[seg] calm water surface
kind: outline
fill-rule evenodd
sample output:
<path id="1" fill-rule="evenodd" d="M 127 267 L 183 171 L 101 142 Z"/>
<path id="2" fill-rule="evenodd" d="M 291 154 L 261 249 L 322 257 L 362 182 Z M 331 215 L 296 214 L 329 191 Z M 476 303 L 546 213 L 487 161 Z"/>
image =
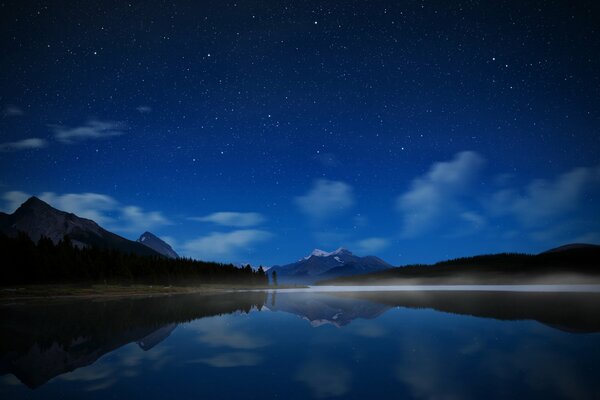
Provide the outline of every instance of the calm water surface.
<path id="1" fill-rule="evenodd" d="M 534 398 L 600 399 L 598 368 L 600 361 L 600 293 L 432 290 L 428 291 L 257 292 L 167 296 L 139 299 L 1 305 L 0 399 L 49 399 L 112 398 L 135 399 L 174 398 L 190 399 L 351 398 L 429 399 Z"/>

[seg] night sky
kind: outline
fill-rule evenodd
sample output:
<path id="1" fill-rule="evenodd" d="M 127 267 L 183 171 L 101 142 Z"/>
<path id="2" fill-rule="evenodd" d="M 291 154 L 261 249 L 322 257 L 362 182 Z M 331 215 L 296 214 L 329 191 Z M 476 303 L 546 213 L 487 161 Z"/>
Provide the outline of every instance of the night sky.
<path id="1" fill-rule="evenodd" d="M 59 208 L 96 220 L 103 226 L 133 240 L 147 229 L 167 240 L 182 255 L 203 259 L 270 265 L 295 261 L 316 247 L 331 250 L 343 246 L 360 255 L 375 254 L 394 264 L 433 261 L 478 253 L 508 251 L 536 252 L 570 242 L 600 243 L 600 8 L 595 1 L 479 2 L 421 1 L 301 1 L 51 2 L 15 1 L 0 3 L 0 207 L 10 213 L 29 195 L 37 195 Z"/>

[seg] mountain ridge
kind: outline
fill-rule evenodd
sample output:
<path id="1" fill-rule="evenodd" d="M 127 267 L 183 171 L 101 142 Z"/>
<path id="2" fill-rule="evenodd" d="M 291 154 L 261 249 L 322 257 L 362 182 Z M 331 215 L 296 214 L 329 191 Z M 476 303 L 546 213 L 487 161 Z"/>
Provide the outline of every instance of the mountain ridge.
<path id="1" fill-rule="evenodd" d="M 44 237 L 48 238 L 55 244 L 62 240 L 66 235 L 76 247 L 96 247 L 113 249 L 127 253 L 134 253 L 139 255 L 158 256 L 162 254 L 149 247 L 122 237 L 103 228 L 91 219 L 87 219 L 65 211 L 58 210 L 33 195 L 11 214 L 0 215 L 0 232 L 8 236 L 15 236 L 20 232 L 24 232 L 35 242 Z"/>
<path id="2" fill-rule="evenodd" d="M 353 275 L 360 273 L 381 271 L 387 269 L 392 268 L 392 265 L 377 257 L 373 256 L 360 257 L 355 255 L 350 251 L 340 246 L 336 251 L 328 252 L 319 249 L 315 249 L 308 255 L 293 263 L 273 266 L 268 271 L 272 277 L 274 271 L 277 273 L 278 281 L 292 283 L 311 283 L 318 280 L 329 278 Z"/>
<path id="3" fill-rule="evenodd" d="M 136 241 L 150 248 L 166 257 L 171 258 L 179 258 L 179 255 L 174 251 L 170 245 L 152 233 L 146 230 Z"/>

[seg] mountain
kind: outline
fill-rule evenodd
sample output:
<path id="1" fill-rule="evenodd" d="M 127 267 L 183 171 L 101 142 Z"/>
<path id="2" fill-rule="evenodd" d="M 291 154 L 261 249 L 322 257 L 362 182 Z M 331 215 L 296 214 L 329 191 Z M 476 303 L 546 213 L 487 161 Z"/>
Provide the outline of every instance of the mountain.
<path id="1" fill-rule="evenodd" d="M 12 214 L 0 214 L 0 232 L 8 236 L 16 236 L 18 232 L 25 232 L 35 243 L 43 236 L 52 240 L 56 244 L 67 234 L 75 246 L 82 247 L 92 246 L 117 250 L 122 252 L 143 255 L 156 256 L 161 254 L 142 244 L 124 238 L 106 230 L 93 221 L 73 214 L 58 210 L 36 197 L 31 197 Z"/>
<path id="2" fill-rule="evenodd" d="M 600 245 L 589 244 L 579 243 L 571 243 L 547 250 L 539 254 L 553 253 L 567 251 L 577 249 L 600 249 Z"/>
<path id="3" fill-rule="evenodd" d="M 137 242 L 142 244 L 150 248 L 166 257 L 171 258 L 179 258 L 178 254 L 172 249 L 170 245 L 159 238 L 150 232 L 146 231 L 140 237 Z"/>
<path id="4" fill-rule="evenodd" d="M 274 266 L 267 271 L 271 275 L 276 270 L 279 283 L 312 283 L 318 280 L 340 277 L 386 270 L 393 266 L 374 256 L 368 256 L 362 257 L 356 256 L 344 248 L 340 248 L 332 252 L 327 252 L 316 248 L 312 253 L 296 262 L 281 266 Z"/>
<path id="5" fill-rule="evenodd" d="M 357 275 L 324 279 L 316 283 L 326 285 L 414 285 L 463 284 L 581 284 L 600 282 L 600 245 L 570 244 L 533 255 L 529 254 L 507 253 L 473 256 L 444 261 L 429 265 L 410 265 Z"/>

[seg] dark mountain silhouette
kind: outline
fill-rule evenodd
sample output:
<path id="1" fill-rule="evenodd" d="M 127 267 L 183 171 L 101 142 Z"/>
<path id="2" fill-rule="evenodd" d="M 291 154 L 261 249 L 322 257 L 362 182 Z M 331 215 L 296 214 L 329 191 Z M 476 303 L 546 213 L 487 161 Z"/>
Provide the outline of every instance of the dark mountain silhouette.
<path id="1" fill-rule="evenodd" d="M 161 254 L 147 246 L 127 239 L 106 230 L 93 221 L 73 214 L 58 210 L 36 197 L 31 197 L 12 214 L 0 215 L 0 232 L 13 237 L 22 232 L 26 234 L 35 242 L 44 237 L 50 239 L 55 245 L 67 235 L 74 245 L 80 247 L 95 247 L 116 250 L 125 253 L 154 256 Z"/>
<path id="2" fill-rule="evenodd" d="M 587 244 L 579 243 L 575 243 L 571 244 L 568 244 L 547 250 L 539 254 L 552 253 L 560 252 L 564 251 L 578 249 L 600 249 L 600 245 Z"/>
<path id="3" fill-rule="evenodd" d="M 559 284 L 600 282 L 600 246 L 578 244 L 567 245 L 535 255 L 508 253 L 475 256 L 444 261 L 429 265 L 409 265 L 371 273 L 323 280 L 316 283 L 327 285 L 378 285 L 401 284 L 514 284 L 537 283 L 541 284 L 554 283 Z"/>
<path id="4" fill-rule="evenodd" d="M 142 244 L 150 248 L 164 256 L 170 258 L 179 258 L 178 254 L 172 249 L 170 245 L 150 232 L 146 231 L 140 237 L 137 242 Z"/>
<path id="5" fill-rule="evenodd" d="M 368 256 L 362 257 L 356 256 L 344 248 L 340 248 L 332 252 L 327 252 L 317 249 L 313 250 L 311 254 L 296 262 L 281 266 L 275 266 L 269 269 L 269 274 L 277 273 L 279 282 L 300 283 L 311 283 L 323 279 L 334 277 L 348 276 L 358 274 L 385 270 L 393 267 L 384 261 L 374 256 Z"/>

